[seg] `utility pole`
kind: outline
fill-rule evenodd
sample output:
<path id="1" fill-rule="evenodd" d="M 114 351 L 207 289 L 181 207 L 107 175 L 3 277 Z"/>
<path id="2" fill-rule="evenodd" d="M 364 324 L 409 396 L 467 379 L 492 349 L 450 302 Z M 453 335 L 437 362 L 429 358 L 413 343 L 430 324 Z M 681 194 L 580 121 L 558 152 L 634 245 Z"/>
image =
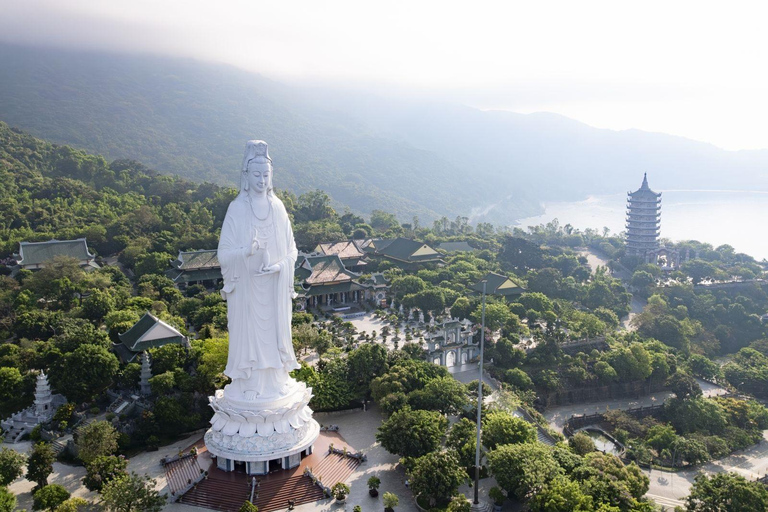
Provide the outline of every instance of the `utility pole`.
<path id="1" fill-rule="evenodd" d="M 479 506 L 479 487 L 480 465 L 481 429 L 481 411 L 483 400 L 483 371 L 484 349 L 485 319 L 486 295 L 486 290 L 487 280 L 482 280 L 482 303 L 481 326 L 480 355 L 478 392 L 477 407 L 477 432 L 476 443 L 475 466 L 474 493 L 474 500 L 473 505 Z"/>

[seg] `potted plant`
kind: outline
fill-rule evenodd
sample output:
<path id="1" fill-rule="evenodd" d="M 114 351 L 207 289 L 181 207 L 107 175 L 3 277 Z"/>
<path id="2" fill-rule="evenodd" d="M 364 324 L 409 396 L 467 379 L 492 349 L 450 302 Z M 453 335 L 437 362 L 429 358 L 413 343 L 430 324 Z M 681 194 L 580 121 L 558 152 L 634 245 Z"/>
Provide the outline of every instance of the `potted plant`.
<path id="1" fill-rule="evenodd" d="M 362 509 L 360 505 L 356 505 L 353 509 L 353 512 L 362 512 Z"/>
<path id="2" fill-rule="evenodd" d="M 394 508 L 399 505 L 399 498 L 394 493 L 386 492 L 383 495 L 383 503 L 385 507 L 385 512 L 394 512 Z"/>
<path id="3" fill-rule="evenodd" d="M 369 488 L 369 495 L 372 497 L 377 497 L 379 493 L 378 494 L 378 489 L 381 483 L 381 481 L 378 477 L 374 475 L 367 480 L 367 484 Z"/>
<path id="4" fill-rule="evenodd" d="M 494 512 L 501 512 L 503 503 L 506 497 L 503 491 L 499 487 L 495 486 L 489 490 L 489 497 L 493 500 L 494 504 Z"/>
<path id="5" fill-rule="evenodd" d="M 336 482 L 331 489 L 332 494 L 338 502 L 342 502 L 343 503 L 350 492 L 350 487 L 342 482 Z"/>

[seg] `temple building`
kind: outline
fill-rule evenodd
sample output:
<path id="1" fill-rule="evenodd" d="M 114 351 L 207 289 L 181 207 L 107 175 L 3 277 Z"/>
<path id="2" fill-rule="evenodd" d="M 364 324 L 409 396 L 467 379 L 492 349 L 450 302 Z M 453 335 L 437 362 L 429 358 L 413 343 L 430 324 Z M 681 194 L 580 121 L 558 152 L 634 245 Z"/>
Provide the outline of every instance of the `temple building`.
<path id="1" fill-rule="evenodd" d="M 296 262 L 295 277 L 297 282 L 296 291 L 298 295 L 300 310 L 322 306 L 337 309 L 347 308 L 353 304 L 362 302 L 366 297 L 366 291 L 368 287 L 359 282 L 360 275 L 346 269 L 338 255 L 321 256 L 313 255 L 300 255 Z"/>
<path id="2" fill-rule="evenodd" d="M 628 192 L 626 224 L 626 246 L 627 254 L 646 257 L 649 252 L 653 252 L 659 249 L 659 238 L 661 207 L 661 193 L 657 193 L 649 188 L 646 173 L 641 186 L 636 192 Z"/>
<path id="3" fill-rule="evenodd" d="M 65 256 L 74 258 L 78 261 L 79 265 L 85 269 L 96 269 L 101 268 L 95 262 L 96 255 L 90 253 L 85 237 L 73 240 L 52 240 L 44 242 L 20 242 L 20 246 L 18 255 L 14 255 L 18 264 L 22 269 L 33 270 L 44 268 L 46 264 L 52 261 L 56 256 Z"/>
<path id="4" fill-rule="evenodd" d="M 348 241 L 324 243 L 319 244 L 315 249 L 315 253 L 325 256 L 337 255 L 340 258 L 346 269 L 357 273 L 362 272 L 367 264 L 364 260 L 366 253 L 360 248 L 355 240 L 348 240 Z"/>
<path id="5" fill-rule="evenodd" d="M 166 276 L 173 280 L 179 286 L 184 286 L 194 284 L 201 284 L 209 288 L 213 288 L 223 279 L 220 265 L 217 255 L 217 250 L 180 251 L 177 259 L 171 262 L 172 269 L 166 271 Z"/>
<path id="6" fill-rule="evenodd" d="M 373 255 L 381 257 L 390 260 L 406 270 L 419 268 L 422 264 L 433 263 L 442 263 L 441 254 L 424 242 L 419 242 L 415 240 L 404 238 L 398 238 L 389 240 L 382 239 L 373 240 L 367 248 L 369 251 L 373 248 Z"/>
<path id="7" fill-rule="evenodd" d="M 124 333 L 118 335 L 120 343 L 113 344 L 114 351 L 126 363 L 133 361 L 139 354 L 151 348 L 156 348 L 167 344 L 174 343 L 190 346 L 187 338 L 174 327 L 159 319 L 147 311 L 139 321 Z"/>
<path id="8" fill-rule="evenodd" d="M 526 291 L 524 287 L 516 281 L 505 275 L 490 272 L 482 279 L 486 281 L 486 294 L 491 295 L 500 295 L 510 299 L 516 298 Z M 471 289 L 476 292 L 483 293 L 482 281 L 471 286 Z"/>

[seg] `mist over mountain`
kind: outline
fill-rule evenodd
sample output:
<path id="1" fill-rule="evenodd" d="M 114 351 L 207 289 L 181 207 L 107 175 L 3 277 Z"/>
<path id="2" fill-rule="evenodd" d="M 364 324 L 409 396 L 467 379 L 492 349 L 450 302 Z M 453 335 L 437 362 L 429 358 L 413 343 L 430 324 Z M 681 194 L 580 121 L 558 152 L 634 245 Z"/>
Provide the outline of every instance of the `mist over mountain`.
<path id="1" fill-rule="evenodd" d="M 0 45 L 0 120 L 50 140 L 77 146 L 113 158 L 134 158 L 162 172 L 172 172 L 193 179 L 233 185 L 238 175 L 244 141 L 253 137 L 268 140 L 274 161 L 277 186 L 299 193 L 317 188 L 327 191 L 335 201 L 363 214 L 378 208 L 396 212 L 403 221 L 416 214 L 423 223 L 439 217 L 469 216 L 473 219 L 504 224 L 539 212 L 541 201 L 580 199 L 592 194 L 623 192 L 637 187 L 647 171 L 654 189 L 695 188 L 768 189 L 768 151 L 727 152 L 708 144 L 666 135 L 642 132 L 600 130 L 555 114 L 520 114 L 476 109 L 421 100 L 384 98 L 368 93 L 288 86 L 229 66 L 172 58 L 91 53 Z"/>

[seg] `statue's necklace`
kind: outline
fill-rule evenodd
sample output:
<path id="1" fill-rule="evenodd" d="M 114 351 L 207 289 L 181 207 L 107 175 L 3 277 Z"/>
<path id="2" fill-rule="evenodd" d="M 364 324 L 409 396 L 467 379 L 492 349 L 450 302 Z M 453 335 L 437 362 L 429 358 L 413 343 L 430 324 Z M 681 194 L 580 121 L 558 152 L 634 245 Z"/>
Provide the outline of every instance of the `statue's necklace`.
<path id="1" fill-rule="evenodd" d="M 270 215 L 272 208 L 272 203 L 268 198 L 267 200 L 269 205 L 268 210 L 266 215 L 263 219 L 257 215 L 255 210 L 253 204 L 252 200 L 250 196 L 248 196 L 248 201 L 252 212 L 254 216 L 257 220 L 264 221 L 268 219 Z"/>

